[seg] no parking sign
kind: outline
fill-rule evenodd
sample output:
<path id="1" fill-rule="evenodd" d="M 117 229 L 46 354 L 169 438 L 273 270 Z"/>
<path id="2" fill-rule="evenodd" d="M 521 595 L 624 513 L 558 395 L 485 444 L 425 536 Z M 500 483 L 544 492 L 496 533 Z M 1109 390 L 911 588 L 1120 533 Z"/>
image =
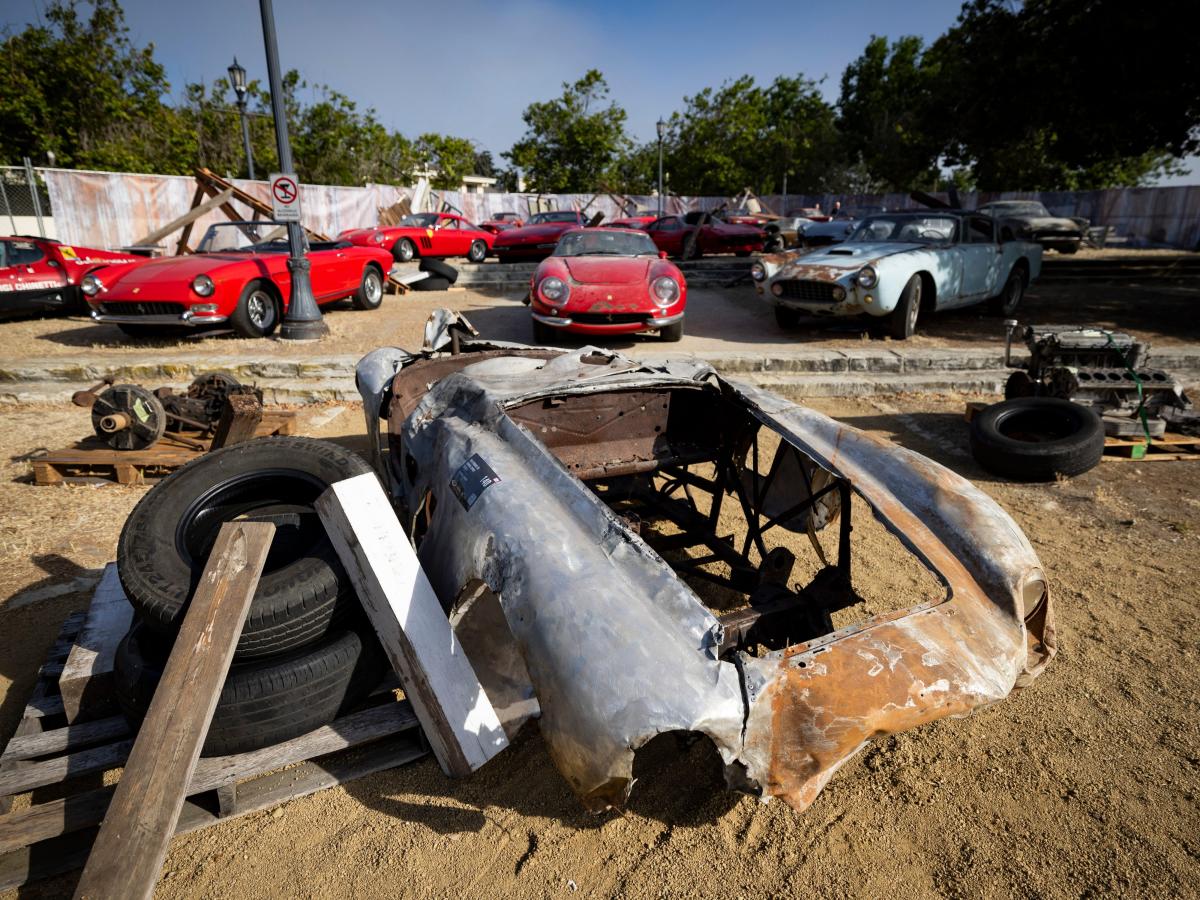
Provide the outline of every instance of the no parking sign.
<path id="1" fill-rule="evenodd" d="M 298 186 L 294 175 L 276 173 L 270 176 L 270 185 L 274 220 L 281 222 L 300 222 L 300 203 Z"/>

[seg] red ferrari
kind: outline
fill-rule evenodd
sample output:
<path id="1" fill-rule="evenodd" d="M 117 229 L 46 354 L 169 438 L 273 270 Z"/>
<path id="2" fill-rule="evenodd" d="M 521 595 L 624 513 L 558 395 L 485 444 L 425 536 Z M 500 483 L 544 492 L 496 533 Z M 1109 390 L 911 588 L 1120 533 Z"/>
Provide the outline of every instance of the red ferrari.
<path id="1" fill-rule="evenodd" d="M 0 237 L 0 316 L 18 315 L 26 313 L 56 311 L 87 311 L 80 292 L 80 284 L 86 275 L 103 267 L 136 265 L 147 261 L 147 257 L 67 245 L 52 239 L 28 236 Z"/>
<path id="2" fill-rule="evenodd" d="M 561 235 L 568 230 L 585 226 L 587 222 L 581 213 L 574 211 L 551 211 L 534 214 L 524 226 L 504 231 L 497 235 L 492 246 L 493 252 L 501 263 L 520 260 L 540 260 L 550 255 L 554 250 Z"/>
<path id="3" fill-rule="evenodd" d="M 679 259 L 694 259 L 704 255 L 732 253 L 742 257 L 763 250 L 766 236 L 763 230 L 753 226 L 729 224 L 706 216 L 702 213 L 689 213 L 685 216 L 666 216 L 646 226 L 645 230 L 658 248 Z M 696 240 L 688 240 L 693 233 L 697 234 Z"/>
<path id="4" fill-rule="evenodd" d="M 639 213 L 631 216 L 627 216 L 615 219 L 605 223 L 600 227 L 617 228 L 628 228 L 644 230 L 646 226 L 655 221 L 659 216 L 655 213 L 647 213 L 643 214 Z"/>
<path id="5" fill-rule="evenodd" d="M 373 247 L 389 250 L 396 261 L 407 262 L 419 257 L 465 257 L 472 262 L 481 262 L 487 256 L 496 234 L 471 223 L 461 216 L 448 213 L 420 213 L 405 217 L 399 225 L 347 230 L 338 235 L 338 239 L 349 241 L 356 246 Z"/>
<path id="6" fill-rule="evenodd" d="M 479 223 L 479 227 L 494 234 L 506 230 L 517 227 L 521 227 L 524 223 L 517 213 L 513 212 L 501 212 L 496 214 L 490 219 Z"/>
<path id="7" fill-rule="evenodd" d="M 189 328 L 217 326 L 226 323 L 244 337 L 261 337 L 272 333 L 286 312 L 291 284 L 287 263 L 289 250 L 285 227 L 273 222 L 224 222 L 210 226 L 194 255 L 160 258 L 120 270 L 106 269 L 85 276 L 82 286 L 95 321 L 116 324 L 125 332 L 136 337 L 179 333 Z M 384 280 L 394 261 L 385 249 L 353 246 L 344 240 L 310 244 L 306 255 L 311 264 L 310 279 L 318 305 L 350 297 L 357 309 L 374 310 L 382 304 Z"/>
<path id="8" fill-rule="evenodd" d="M 531 281 L 531 305 L 534 339 L 539 343 L 552 342 L 556 332 L 609 336 L 656 330 L 666 342 L 681 340 L 686 303 L 686 282 L 678 267 L 665 259 L 645 233 L 635 230 L 598 229 L 570 230 L 561 237 L 552 255 L 539 265 Z"/>

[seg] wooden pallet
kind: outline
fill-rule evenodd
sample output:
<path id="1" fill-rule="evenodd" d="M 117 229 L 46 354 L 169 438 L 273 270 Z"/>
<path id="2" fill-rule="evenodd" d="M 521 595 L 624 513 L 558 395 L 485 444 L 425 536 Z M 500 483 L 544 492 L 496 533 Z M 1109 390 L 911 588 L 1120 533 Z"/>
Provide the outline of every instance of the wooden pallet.
<path id="1" fill-rule="evenodd" d="M 184 432 L 182 442 L 169 433 L 147 449 L 138 451 L 114 450 L 97 436 L 79 442 L 73 447 L 48 452 L 31 460 L 36 485 L 52 485 L 67 482 L 115 482 L 121 484 L 137 484 L 158 480 L 206 452 L 211 441 L 200 438 L 199 434 Z M 261 421 L 255 431 L 255 437 L 294 434 L 296 426 L 296 413 L 288 410 L 263 410 Z M 204 449 L 192 445 L 198 441 L 205 445 Z"/>
<path id="2" fill-rule="evenodd" d="M 0 756 L 0 891 L 82 867 L 86 860 L 115 788 L 101 783 L 104 772 L 122 768 L 135 738 L 124 718 L 103 713 L 91 718 L 86 710 L 68 725 L 56 681 L 85 623 L 85 613 L 69 616 L 39 673 L 20 725 Z M 392 674 L 356 709 L 330 724 L 293 740 L 248 753 L 200 759 L 192 776 L 175 834 L 201 829 L 424 757 L 429 751 L 409 702 L 394 699 L 398 681 Z M 14 798 L 27 798 L 13 809 Z"/>
<path id="3" fill-rule="evenodd" d="M 1144 439 L 1119 437 L 1105 437 L 1104 459 L 1144 462 L 1159 461 L 1181 461 L 1185 460 L 1200 461 L 1200 438 L 1177 434 L 1170 433 L 1152 438 L 1148 446 Z"/>

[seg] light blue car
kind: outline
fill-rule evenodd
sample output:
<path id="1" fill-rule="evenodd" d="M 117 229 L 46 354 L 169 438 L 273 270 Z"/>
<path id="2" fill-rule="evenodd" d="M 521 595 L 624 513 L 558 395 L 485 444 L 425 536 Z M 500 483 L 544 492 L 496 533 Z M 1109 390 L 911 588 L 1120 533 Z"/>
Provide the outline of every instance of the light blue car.
<path id="1" fill-rule="evenodd" d="M 902 340 L 914 334 L 919 317 L 931 311 L 987 303 L 994 312 L 1008 317 L 1015 312 L 1029 283 L 1041 273 L 1042 249 L 1036 242 L 999 239 L 995 220 L 981 214 L 947 210 L 883 213 L 864 218 L 843 243 L 807 252 L 766 255 L 752 265 L 751 271 L 758 293 L 773 305 L 780 327 L 795 327 L 803 313 L 830 316 L 870 316 L 885 319 L 892 337 Z"/>

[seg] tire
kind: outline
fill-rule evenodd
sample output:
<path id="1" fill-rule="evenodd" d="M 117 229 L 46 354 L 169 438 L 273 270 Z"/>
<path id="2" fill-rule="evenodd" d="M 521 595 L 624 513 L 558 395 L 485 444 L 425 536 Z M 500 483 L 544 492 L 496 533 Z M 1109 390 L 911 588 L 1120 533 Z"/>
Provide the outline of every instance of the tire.
<path id="1" fill-rule="evenodd" d="M 1088 471 L 1100 462 L 1103 454 L 1105 434 L 1100 417 L 1092 409 L 1062 399 L 1031 397 L 1001 402 L 988 407 L 976 415 L 970 426 L 970 443 L 973 456 L 988 471 L 1018 481 L 1049 481 L 1061 476 L 1075 476 Z"/>
<path id="2" fill-rule="evenodd" d="M 454 267 L 441 260 L 429 258 L 423 258 L 419 265 L 419 271 L 427 272 L 434 276 L 446 279 L 450 284 L 454 284 L 457 280 L 458 276 L 458 270 Z"/>
<path id="3" fill-rule="evenodd" d="M 359 287 L 353 296 L 352 302 L 355 308 L 361 310 L 373 310 L 379 308 L 383 301 L 383 278 L 379 270 L 373 264 L 365 267 Z"/>
<path id="4" fill-rule="evenodd" d="M 552 345 L 557 339 L 559 330 L 545 324 L 536 320 L 531 320 L 532 324 L 533 338 L 536 345 Z"/>
<path id="5" fill-rule="evenodd" d="M 209 756 L 248 752 L 297 737 L 332 722 L 340 712 L 354 705 L 382 680 L 388 663 L 369 625 L 365 624 L 355 629 L 333 632 L 322 640 L 281 657 L 232 665 L 221 691 L 201 754 Z M 136 622 L 116 650 L 114 662 L 115 695 L 122 712 L 135 726 L 144 718 L 165 667 L 173 640 L 154 633 Z"/>
<path id="6" fill-rule="evenodd" d="M 445 291 L 450 288 L 451 283 L 448 279 L 438 276 L 431 275 L 430 277 L 414 282 L 409 285 L 410 289 L 417 291 Z"/>
<path id="7" fill-rule="evenodd" d="M 317 639 L 358 606 L 356 594 L 311 504 L 330 483 L 371 471 L 365 460 L 333 443 L 302 437 L 265 437 L 209 453 L 188 464 L 154 486 L 136 506 L 124 525 L 118 545 L 118 571 L 126 595 L 149 629 L 174 635 L 222 522 L 246 515 L 275 521 L 278 529 L 235 653 L 235 660 L 255 659 L 286 652 Z"/>
<path id="8" fill-rule="evenodd" d="M 682 339 L 683 333 L 683 320 L 670 324 L 659 329 L 659 334 L 662 340 L 666 342 L 678 342 Z"/>
<path id="9" fill-rule="evenodd" d="M 191 330 L 185 326 L 153 325 L 145 325 L 118 323 L 117 328 L 127 336 L 139 339 L 177 339 Z"/>
<path id="10" fill-rule="evenodd" d="M 279 322 L 279 306 L 273 293 L 262 280 L 249 282 L 244 288 L 234 311 L 229 320 L 232 327 L 239 335 L 249 338 L 260 338 L 272 334 Z"/>
<path id="11" fill-rule="evenodd" d="M 393 258 L 398 262 L 409 262 L 418 256 L 417 250 L 415 244 L 410 240 L 406 238 L 402 238 L 393 245 L 392 252 Z"/>
<path id="12" fill-rule="evenodd" d="M 919 316 L 922 288 L 922 281 L 919 275 L 912 275 L 901 294 L 898 305 L 888 317 L 888 326 L 890 334 L 894 339 L 903 340 L 915 334 L 917 320 Z"/>
<path id="13" fill-rule="evenodd" d="M 801 315 L 799 311 L 792 308 L 776 305 L 774 309 L 775 318 L 779 327 L 788 330 L 793 329 L 798 327 Z"/>
<path id="14" fill-rule="evenodd" d="M 471 263 L 480 263 L 486 258 L 488 250 L 487 243 L 482 240 L 473 241 L 468 251 L 467 258 Z"/>
<path id="15" fill-rule="evenodd" d="M 1026 286 L 1026 278 L 1024 273 L 1020 268 L 1014 267 L 1010 273 L 1000 294 L 988 300 L 988 309 L 992 314 L 997 315 L 1011 316 L 1016 310 L 1023 298 Z"/>

